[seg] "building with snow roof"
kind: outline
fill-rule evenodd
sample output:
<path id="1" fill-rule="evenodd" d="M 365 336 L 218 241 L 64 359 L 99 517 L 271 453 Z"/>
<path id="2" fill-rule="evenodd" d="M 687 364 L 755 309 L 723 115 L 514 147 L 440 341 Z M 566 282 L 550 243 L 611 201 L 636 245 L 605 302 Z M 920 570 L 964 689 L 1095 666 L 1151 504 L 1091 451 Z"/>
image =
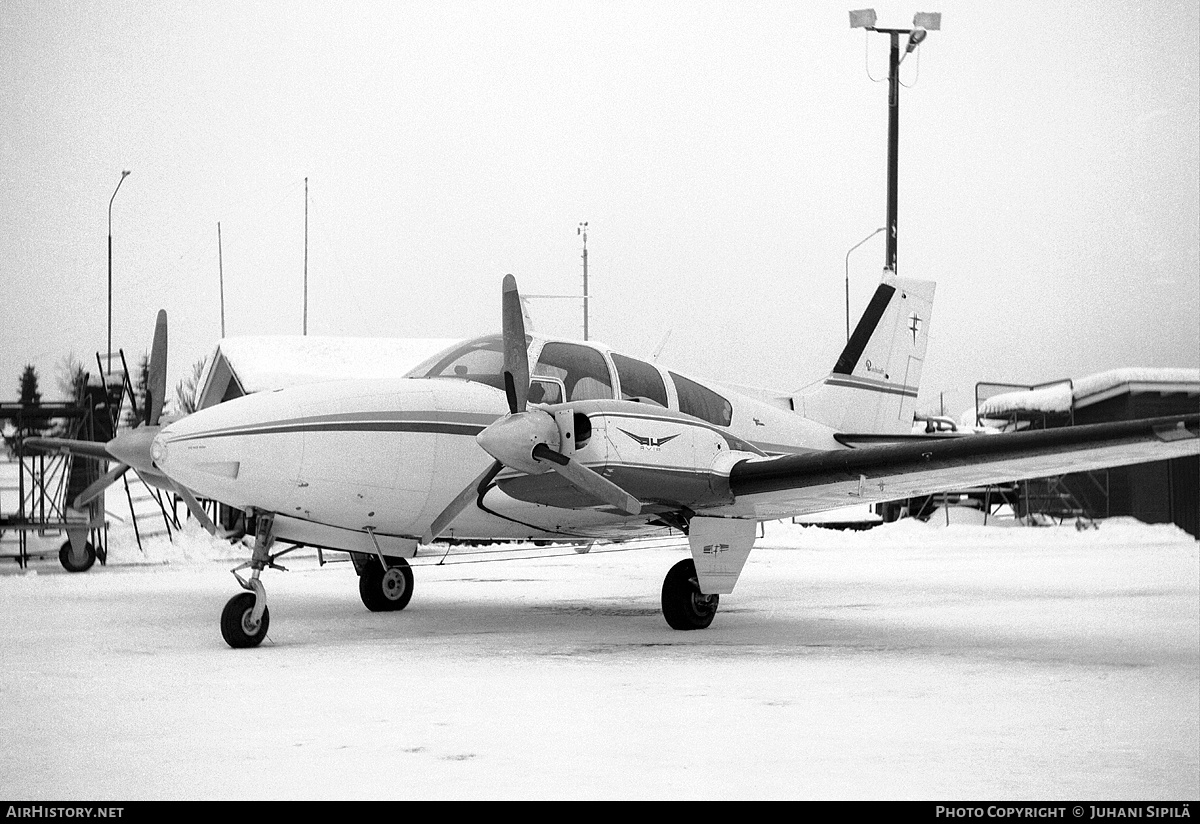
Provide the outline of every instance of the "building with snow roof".
<path id="1" fill-rule="evenodd" d="M 976 384 L 976 424 L 1004 429 L 1050 428 L 1200 412 L 1200 369 L 1174 368 L 1159 369 L 1125 368 L 1110 370 L 1080 379 L 1068 379 L 1034 386 L 988 383 Z M 1200 538 L 1200 457 L 1190 457 L 1069 475 L 1059 479 L 1069 495 L 1092 517 L 1130 515 L 1148 523 L 1172 522 Z"/>
<path id="2" fill-rule="evenodd" d="M 196 408 L 201 409 L 247 394 L 333 380 L 398 378 L 429 357 L 457 343 L 459 339 L 425 338 L 358 338 L 307 336 L 248 336 L 222 339 L 210 357 L 199 382 Z"/>

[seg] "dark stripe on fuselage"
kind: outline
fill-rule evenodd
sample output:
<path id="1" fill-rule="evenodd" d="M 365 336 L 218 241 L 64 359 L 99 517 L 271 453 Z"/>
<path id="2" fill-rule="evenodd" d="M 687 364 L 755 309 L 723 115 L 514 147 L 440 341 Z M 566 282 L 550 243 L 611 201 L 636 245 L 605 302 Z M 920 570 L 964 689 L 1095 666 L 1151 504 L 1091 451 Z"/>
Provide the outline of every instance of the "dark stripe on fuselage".
<path id="1" fill-rule="evenodd" d="M 287 434 L 317 432 L 382 432 L 447 434 L 476 436 L 486 427 L 476 424 L 461 424 L 438 422 L 408 422 L 386 421 L 382 422 L 354 421 L 352 422 L 330 422 L 306 424 L 294 424 L 279 426 L 266 426 L 205 432 L 174 438 L 175 443 L 199 439 L 278 434 Z"/>

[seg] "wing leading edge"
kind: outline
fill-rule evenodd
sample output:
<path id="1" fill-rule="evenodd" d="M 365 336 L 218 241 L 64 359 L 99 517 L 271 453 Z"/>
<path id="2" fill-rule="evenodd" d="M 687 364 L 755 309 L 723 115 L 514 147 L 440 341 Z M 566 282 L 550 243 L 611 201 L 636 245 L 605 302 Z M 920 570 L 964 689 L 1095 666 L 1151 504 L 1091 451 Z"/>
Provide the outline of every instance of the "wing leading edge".
<path id="1" fill-rule="evenodd" d="M 989 435 L 973 435 L 960 438 L 743 460 L 732 468 L 728 483 L 737 502 L 731 506 L 737 516 L 765 518 L 805 514 L 861 503 L 876 503 L 984 485 L 1163 460 L 1200 454 L 1200 413 L 1178 416 Z"/>

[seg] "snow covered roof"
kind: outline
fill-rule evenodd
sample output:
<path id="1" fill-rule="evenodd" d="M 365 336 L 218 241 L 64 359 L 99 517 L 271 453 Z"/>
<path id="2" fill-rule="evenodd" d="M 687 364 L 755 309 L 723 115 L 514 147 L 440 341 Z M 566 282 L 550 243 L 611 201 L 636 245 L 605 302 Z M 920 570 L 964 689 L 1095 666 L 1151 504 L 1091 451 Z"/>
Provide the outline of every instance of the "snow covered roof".
<path id="1" fill-rule="evenodd" d="M 426 358 L 457 343 L 458 339 L 428 338 L 362 338 L 307 336 L 248 336 L 222 339 L 219 343 L 202 378 L 197 407 L 203 408 L 220 402 L 230 396 L 232 383 L 237 387 L 237 395 L 326 381 L 365 378 L 392 378 L 401 377 Z"/>
<path id="2" fill-rule="evenodd" d="M 981 418 L 1001 418 L 1016 413 L 1062 414 L 1126 393 L 1182 393 L 1200 395 L 1200 369 L 1178 368 L 1118 368 L 1075 380 L 1068 380 L 1023 390 L 994 395 L 980 403 L 978 413 Z"/>

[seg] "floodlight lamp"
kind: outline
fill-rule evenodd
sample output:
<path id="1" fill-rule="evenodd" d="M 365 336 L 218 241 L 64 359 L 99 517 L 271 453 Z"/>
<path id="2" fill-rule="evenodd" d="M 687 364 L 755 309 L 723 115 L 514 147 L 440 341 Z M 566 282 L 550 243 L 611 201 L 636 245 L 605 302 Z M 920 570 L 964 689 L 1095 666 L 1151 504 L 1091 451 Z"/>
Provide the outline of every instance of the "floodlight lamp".
<path id="1" fill-rule="evenodd" d="M 874 27 L 877 17 L 876 13 L 874 9 L 864 9 L 860 10 L 854 10 L 849 12 L 850 24 L 851 29 L 861 27 L 866 28 L 870 28 Z"/>
<path id="2" fill-rule="evenodd" d="M 927 31 L 922 28 L 915 28 L 910 34 L 906 49 L 906 54 L 911 53 L 927 36 Z"/>
<path id="3" fill-rule="evenodd" d="M 941 13 L 939 12 L 927 13 L 923 12 L 919 12 L 914 15 L 913 22 L 914 27 L 931 31 L 940 31 Z"/>

